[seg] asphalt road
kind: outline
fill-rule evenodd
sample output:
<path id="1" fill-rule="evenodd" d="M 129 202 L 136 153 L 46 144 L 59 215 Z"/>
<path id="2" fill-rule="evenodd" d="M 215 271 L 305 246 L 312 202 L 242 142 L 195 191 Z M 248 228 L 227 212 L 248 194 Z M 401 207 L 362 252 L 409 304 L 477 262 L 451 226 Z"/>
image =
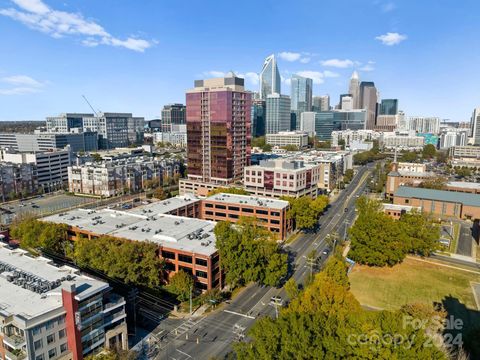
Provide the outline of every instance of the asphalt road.
<path id="1" fill-rule="evenodd" d="M 472 233 L 471 225 L 467 224 L 468 223 L 461 222 L 460 232 L 458 242 L 457 249 L 456 253 L 460 255 L 467 256 L 471 256 L 472 254 L 472 247 L 474 240 Z"/>
<path id="2" fill-rule="evenodd" d="M 243 336 L 254 323 L 257 318 L 263 316 L 275 316 L 275 309 L 270 300 L 272 296 L 280 296 L 283 300 L 287 297 L 282 289 L 271 287 L 263 287 L 253 284 L 244 289 L 233 301 L 222 309 L 207 316 L 194 318 L 182 322 L 178 321 L 166 322 L 159 327 L 157 334 L 164 339 L 159 344 L 159 351 L 155 359 L 185 360 L 190 359 L 208 359 L 215 356 L 221 358 L 231 351 L 231 343 Z M 319 229 L 316 233 L 303 234 L 292 244 L 286 247 L 294 257 L 294 271 L 293 276 L 298 283 L 302 283 L 306 276 L 311 270 L 307 263 L 307 255 L 314 249 L 320 256 L 319 263 L 320 267 L 327 257 L 321 253 L 328 245 L 325 239 L 327 235 L 335 231 L 342 237 L 355 218 L 355 211 L 354 206 L 356 198 L 364 192 L 368 173 L 372 171 L 372 165 L 359 169 L 348 188 L 340 194 L 325 213 L 319 220 Z"/>

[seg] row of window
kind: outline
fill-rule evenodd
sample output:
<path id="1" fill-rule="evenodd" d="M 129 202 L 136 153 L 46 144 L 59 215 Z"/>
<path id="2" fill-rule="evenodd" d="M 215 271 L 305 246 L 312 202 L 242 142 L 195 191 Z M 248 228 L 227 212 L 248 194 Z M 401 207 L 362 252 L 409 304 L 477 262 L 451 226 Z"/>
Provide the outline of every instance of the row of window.
<path id="1" fill-rule="evenodd" d="M 46 330 L 49 330 L 54 328 L 55 324 L 61 325 L 61 324 L 65 323 L 65 317 L 63 316 L 61 316 L 54 319 L 50 320 L 43 324 L 37 326 L 32 329 L 32 334 L 35 335 L 42 333 L 42 329 L 45 327 Z"/>
<path id="2" fill-rule="evenodd" d="M 34 349 L 37 350 L 43 348 L 43 339 L 39 339 L 34 342 Z M 55 333 L 54 333 L 47 335 L 47 345 L 49 345 L 55 342 L 55 337 L 56 339 Z M 58 333 L 58 338 L 61 339 L 65 337 L 66 335 L 66 331 L 65 329 L 61 329 Z"/>
<path id="3" fill-rule="evenodd" d="M 193 263 L 193 257 L 189 255 L 182 254 L 178 254 L 178 261 L 188 263 Z M 176 260 L 175 259 L 175 253 L 163 250 L 162 253 L 162 257 L 166 259 Z M 206 259 L 196 258 L 195 259 L 195 264 L 197 265 L 206 267 L 208 265 L 208 261 Z"/>
<path id="4" fill-rule="evenodd" d="M 266 210 L 256 209 L 250 208 L 246 208 L 242 207 L 242 208 L 235 206 L 228 206 L 228 210 L 230 211 L 234 211 L 248 213 L 254 213 L 261 215 L 268 215 L 270 211 Z M 207 208 L 213 208 L 221 210 L 226 210 L 226 206 L 224 205 L 215 204 L 215 206 L 211 203 L 206 203 L 205 206 Z M 275 211 L 271 211 L 270 214 L 273 216 L 280 216 L 280 212 Z M 225 217 L 225 215 L 217 215 L 220 216 Z M 208 210 L 207 213 L 208 215 Z"/>
<path id="5" fill-rule="evenodd" d="M 56 357 L 57 355 L 57 349 L 55 348 L 53 348 L 48 351 L 48 358 L 46 359 L 51 359 Z M 68 350 L 67 343 L 64 343 L 60 345 L 60 354 L 62 354 Z M 41 354 L 37 356 L 36 355 L 35 360 L 46 360 L 44 354 Z"/>

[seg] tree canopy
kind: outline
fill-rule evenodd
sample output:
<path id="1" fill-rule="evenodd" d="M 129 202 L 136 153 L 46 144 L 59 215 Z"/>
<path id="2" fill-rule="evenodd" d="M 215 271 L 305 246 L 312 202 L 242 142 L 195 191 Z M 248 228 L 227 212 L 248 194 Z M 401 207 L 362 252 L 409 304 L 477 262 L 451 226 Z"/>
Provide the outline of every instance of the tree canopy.
<path id="1" fill-rule="evenodd" d="M 298 198 L 288 197 L 282 197 L 282 199 L 290 202 L 290 208 L 288 214 L 289 218 L 294 220 L 296 228 L 306 230 L 315 228 L 318 223 L 318 219 L 321 214 L 329 204 L 328 196 L 322 195 L 314 199 L 307 196 L 303 196 Z"/>
<path id="2" fill-rule="evenodd" d="M 422 157 L 425 159 L 433 159 L 436 155 L 436 151 L 437 153 L 436 147 L 432 144 L 428 144 L 426 145 L 425 145 L 422 151 Z"/>
<path id="3" fill-rule="evenodd" d="M 245 190 L 241 188 L 229 187 L 219 187 L 208 192 L 208 196 L 210 196 L 221 193 L 235 194 L 238 195 L 250 195 L 250 193 Z"/>
<path id="4" fill-rule="evenodd" d="M 403 261 L 407 253 L 411 253 L 426 256 L 430 255 L 438 247 L 439 230 L 425 214 L 414 212 L 403 214 L 400 220 L 395 220 L 382 211 L 380 202 L 362 197 L 357 201 L 358 218 L 349 231 L 351 242 L 351 249 L 349 253 L 349 257 L 362 264 L 373 266 L 392 266 Z"/>
<path id="5" fill-rule="evenodd" d="M 171 292 L 177 295 L 178 300 L 183 301 L 188 300 L 190 292 L 194 284 L 194 280 L 192 276 L 188 273 L 182 270 L 174 274 L 170 279 L 168 287 Z"/>
<path id="6" fill-rule="evenodd" d="M 234 225 L 228 222 L 218 222 L 214 230 L 216 237 L 216 244 L 219 254 L 222 268 L 225 272 L 225 281 L 232 286 L 243 285 L 249 282 L 256 282 L 271 286 L 277 285 L 287 272 L 287 254 L 283 253 L 275 240 L 274 235 L 263 227 L 257 224 L 254 218 L 249 217 L 247 218 L 242 218 Z"/>
<path id="7" fill-rule="evenodd" d="M 235 344 L 234 349 L 239 360 L 248 359 L 343 359 L 347 358 L 364 359 L 447 359 L 446 355 L 433 345 L 428 347 L 424 346 L 431 336 L 440 332 L 441 328 L 431 326 L 427 329 L 409 324 L 405 324 L 404 317 L 412 312 L 411 307 L 395 311 L 369 311 L 362 308 L 349 289 L 346 267 L 341 258 L 334 257 L 327 262 L 325 270 L 315 276 L 314 281 L 290 303 L 288 307 L 281 312 L 277 320 L 265 316 L 257 321 L 249 332 L 250 341 Z M 415 315 L 420 315 L 428 320 L 439 314 L 433 311 L 416 311 Z M 403 340 L 402 344 L 383 340 L 391 340 L 394 335 Z"/>

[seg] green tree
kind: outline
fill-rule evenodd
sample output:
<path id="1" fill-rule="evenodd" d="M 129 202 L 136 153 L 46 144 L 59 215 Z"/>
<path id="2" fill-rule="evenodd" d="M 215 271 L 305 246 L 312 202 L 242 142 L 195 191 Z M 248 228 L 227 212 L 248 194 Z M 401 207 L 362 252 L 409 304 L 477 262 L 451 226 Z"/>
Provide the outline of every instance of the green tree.
<path id="1" fill-rule="evenodd" d="M 285 283 L 284 287 L 287 295 L 290 300 L 294 299 L 300 294 L 300 290 L 294 278 L 292 277 Z"/>
<path id="2" fill-rule="evenodd" d="M 417 153 L 413 151 L 406 151 L 401 155 L 400 160 L 404 162 L 415 162 L 417 159 Z"/>
<path id="3" fill-rule="evenodd" d="M 288 216 L 295 221 L 295 226 L 300 229 L 312 229 L 316 226 L 318 222 L 318 218 L 328 205 L 329 201 L 327 196 L 321 195 L 314 200 L 307 196 L 303 196 L 298 198 L 288 197 L 282 197 L 283 200 L 289 201 L 290 205 Z"/>
<path id="4" fill-rule="evenodd" d="M 101 162 L 103 160 L 102 156 L 98 153 L 93 153 L 92 155 L 91 153 L 92 160 L 95 162 Z"/>
<path id="5" fill-rule="evenodd" d="M 250 193 L 245 190 L 241 188 L 229 187 L 220 187 L 209 191 L 208 196 L 210 196 L 221 193 L 233 194 L 242 195 L 250 195 Z"/>
<path id="6" fill-rule="evenodd" d="M 427 215 L 416 211 L 413 211 L 402 215 L 399 221 L 399 225 L 406 237 L 406 242 L 407 252 L 423 256 L 429 256 L 433 252 L 439 248 L 440 229 Z"/>
<path id="7" fill-rule="evenodd" d="M 436 155 L 436 151 L 437 153 L 436 147 L 432 144 L 428 144 L 426 145 L 425 145 L 422 151 L 422 157 L 425 159 L 433 159 Z"/>
<path id="8" fill-rule="evenodd" d="M 156 199 L 161 200 L 165 200 L 167 197 L 167 195 L 163 189 L 164 188 L 159 187 L 154 190 L 153 195 Z"/>
<path id="9" fill-rule="evenodd" d="M 443 177 L 438 176 L 431 179 L 422 181 L 419 185 L 419 187 L 423 188 L 441 190 L 445 189 L 447 181 L 447 179 Z"/>
<path id="10" fill-rule="evenodd" d="M 287 151 L 297 151 L 299 150 L 298 146 L 290 144 L 284 146 L 281 148 Z"/>
<path id="11" fill-rule="evenodd" d="M 184 301 L 188 299 L 191 291 L 192 291 L 194 283 L 193 277 L 188 273 L 182 270 L 180 270 L 171 277 L 169 283 L 168 287 L 172 293 L 176 294 L 179 301 Z"/>
<path id="12" fill-rule="evenodd" d="M 354 174 L 354 173 L 353 169 L 347 169 L 344 174 L 343 179 L 344 183 L 350 183 L 352 181 Z"/>
<path id="13" fill-rule="evenodd" d="M 455 169 L 455 174 L 460 177 L 463 178 L 471 176 L 472 174 L 471 170 L 467 167 L 459 167 Z"/>
<path id="14" fill-rule="evenodd" d="M 448 155 L 446 151 L 437 151 L 436 154 L 436 162 L 440 164 L 444 164 L 447 163 L 448 157 Z"/>

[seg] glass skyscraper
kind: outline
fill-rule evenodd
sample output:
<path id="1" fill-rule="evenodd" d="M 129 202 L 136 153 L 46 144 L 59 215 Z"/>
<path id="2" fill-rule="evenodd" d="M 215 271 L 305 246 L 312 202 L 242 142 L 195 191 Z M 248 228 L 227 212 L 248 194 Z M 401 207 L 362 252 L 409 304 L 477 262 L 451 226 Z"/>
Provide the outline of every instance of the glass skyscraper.
<path id="1" fill-rule="evenodd" d="M 260 93 L 261 99 L 267 99 L 267 96 L 275 93 L 280 94 L 281 92 L 281 80 L 275 57 L 273 54 L 265 59 L 260 76 Z"/>
<path id="2" fill-rule="evenodd" d="M 265 101 L 256 99 L 252 101 L 251 120 L 252 137 L 259 137 L 265 135 L 265 122 L 266 108 Z"/>
<path id="3" fill-rule="evenodd" d="M 292 122 L 291 126 L 292 130 L 299 129 L 301 113 L 304 112 L 311 111 L 312 107 L 312 93 L 313 81 L 312 79 L 303 77 L 295 74 L 291 78 L 291 100 Z"/>
<path id="4" fill-rule="evenodd" d="M 381 101 L 379 114 L 382 115 L 397 115 L 398 111 L 398 99 L 382 99 Z"/>
<path id="5" fill-rule="evenodd" d="M 291 124 L 290 97 L 286 95 L 281 95 L 277 93 L 276 94 L 268 95 L 266 101 L 266 134 L 275 134 L 281 131 L 289 131 L 291 128 Z"/>

